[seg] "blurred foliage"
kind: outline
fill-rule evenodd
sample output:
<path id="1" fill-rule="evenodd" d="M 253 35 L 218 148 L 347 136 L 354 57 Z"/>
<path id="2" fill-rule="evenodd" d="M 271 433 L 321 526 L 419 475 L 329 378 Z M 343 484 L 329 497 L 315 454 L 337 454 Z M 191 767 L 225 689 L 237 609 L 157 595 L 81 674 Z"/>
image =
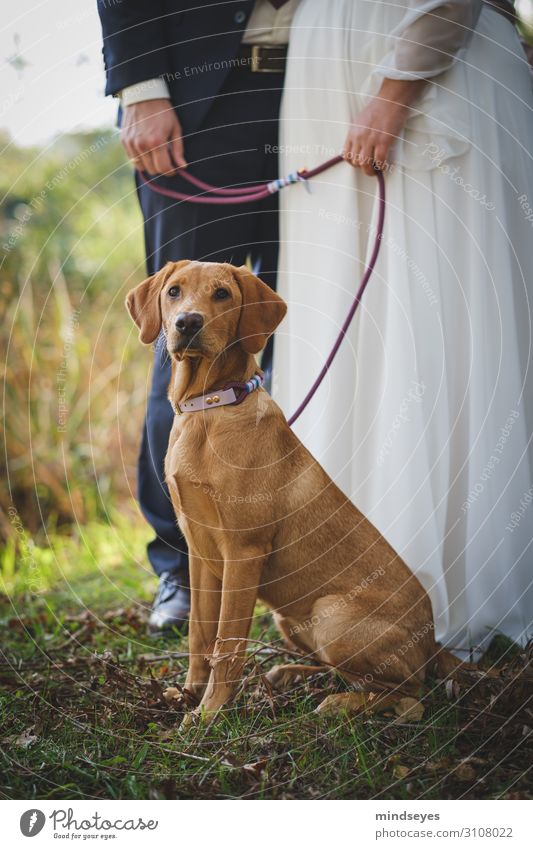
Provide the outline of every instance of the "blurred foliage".
<path id="1" fill-rule="evenodd" d="M 11 536 L 18 521 L 31 532 L 102 517 L 114 503 L 119 506 L 131 493 L 146 390 L 149 356 L 140 351 L 136 333 L 123 307 L 125 292 L 144 276 L 142 224 L 131 173 L 114 130 L 61 136 L 45 149 L 18 148 L 6 137 L 0 138 L 4 163 L 0 178 L 0 313 L 3 371 L 4 448 L 0 461 L 0 474 L 7 485 L 0 490 L 0 535 Z"/>
<path id="2" fill-rule="evenodd" d="M 533 44 L 533 0 L 520 0 L 520 3 L 514 3 L 519 17 L 519 28 L 521 35 L 529 44 Z"/>
<path id="3" fill-rule="evenodd" d="M 146 395 L 149 355 L 140 351 L 135 333 L 122 305 L 125 292 L 144 276 L 142 227 L 130 167 L 126 161 L 115 129 L 59 136 L 44 148 L 22 148 L 0 133 L 3 166 L 0 175 L 0 335 L 3 353 L 3 379 L 4 447 L 0 460 L 0 475 L 8 484 L 0 489 L 0 539 L 15 535 L 18 522 L 32 533 L 103 517 L 110 507 L 129 503 L 135 475 L 135 462 Z M 533 42 L 533 19 L 522 2 L 522 35 Z"/>

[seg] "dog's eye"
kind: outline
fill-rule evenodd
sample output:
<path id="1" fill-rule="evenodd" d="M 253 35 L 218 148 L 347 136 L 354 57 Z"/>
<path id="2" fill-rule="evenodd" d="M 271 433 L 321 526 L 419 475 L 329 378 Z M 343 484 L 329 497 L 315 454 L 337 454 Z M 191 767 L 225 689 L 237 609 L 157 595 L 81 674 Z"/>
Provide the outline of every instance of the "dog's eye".
<path id="1" fill-rule="evenodd" d="M 219 300 L 223 300 L 231 296 L 228 290 L 224 288 L 218 288 L 217 290 L 216 288 L 214 295 L 215 299 Z"/>
<path id="2" fill-rule="evenodd" d="M 177 286 L 173 286 L 171 287 L 170 287 L 167 293 L 170 298 L 176 298 L 179 296 L 180 292 L 180 288 Z"/>

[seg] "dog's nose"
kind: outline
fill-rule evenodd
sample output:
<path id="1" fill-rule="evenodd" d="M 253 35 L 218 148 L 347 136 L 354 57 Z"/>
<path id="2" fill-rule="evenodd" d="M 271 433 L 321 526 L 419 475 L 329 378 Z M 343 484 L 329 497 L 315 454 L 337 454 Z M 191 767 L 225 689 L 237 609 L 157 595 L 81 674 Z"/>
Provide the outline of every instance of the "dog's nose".
<path id="1" fill-rule="evenodd" d="M 202 327 L 204 322 L 202 315 L 198 313 L 191 312 L 189 313 L 180 313 L 177 317 L 175 323 L 176 329 L 181 333 L 187 335 L 193 335 L 199 331 Z"/>

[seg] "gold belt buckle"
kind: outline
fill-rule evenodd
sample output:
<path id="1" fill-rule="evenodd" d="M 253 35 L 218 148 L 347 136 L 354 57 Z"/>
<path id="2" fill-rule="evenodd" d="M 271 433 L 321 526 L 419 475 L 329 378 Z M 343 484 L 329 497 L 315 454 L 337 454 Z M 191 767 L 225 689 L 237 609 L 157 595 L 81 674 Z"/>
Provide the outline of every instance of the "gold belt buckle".
<path id="1" fill-rule="evenodd" d="M 278 68 L 273 68 L 265 67 L 261 66 L 261 52 L 263 45 L 255 44 L 251 46 L 251 71 L 258 73 L 279 73 Z"/>

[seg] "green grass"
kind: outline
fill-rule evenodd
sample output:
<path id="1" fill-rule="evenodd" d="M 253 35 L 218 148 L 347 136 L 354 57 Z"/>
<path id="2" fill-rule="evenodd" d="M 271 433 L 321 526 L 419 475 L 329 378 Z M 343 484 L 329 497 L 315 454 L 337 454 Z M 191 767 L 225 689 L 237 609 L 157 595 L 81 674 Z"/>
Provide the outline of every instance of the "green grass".
<path id="1" fill-rule="evenodd" d="M 444 683 L 434 681 L 424 699 L 425 715 L 421 721 L 403 725 L 386 715 L 323 717 L 313 712 L 323 697 L 345 687 L 328 671 L 288 693 L 272 694 L 261 676 L 283 650 L 266 610 L 257 608 L 252 637 L 272 645 L 272 650 L 252 643 L 244 687 L 216 724 L 180 731 L 183 705 L 169 706 L 161 695 L 166 686 L 184 682 L 187 641 L 178 635 L 169 642 L 145 636 L 146 615 L 155 584 L 143 555 L 148 533 L 140 518 L 113 517 L 113 524 L 91 524 L 68 537 L 54 536 L 45 547 L 20 536 L 17 552 L 11 544 L 2 555 L 1 615 L 4 638 L 0 658 L 2 747 L 0 762 L 3 798 L 156 798 L 339 798 L 531 798 L 530 743 L 531 677 L 528 654 L 503 647 L 504 658 L 495 677 L 464 673 L 447 692 Z"/>

